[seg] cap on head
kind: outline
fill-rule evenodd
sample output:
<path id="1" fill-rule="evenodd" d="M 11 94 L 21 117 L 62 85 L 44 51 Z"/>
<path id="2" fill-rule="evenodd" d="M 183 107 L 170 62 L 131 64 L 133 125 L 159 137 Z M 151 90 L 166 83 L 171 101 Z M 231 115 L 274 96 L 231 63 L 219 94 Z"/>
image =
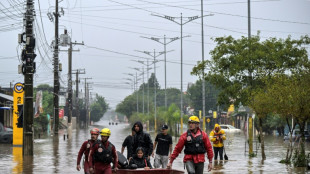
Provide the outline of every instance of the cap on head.
<path id="1" fill-rule="evenodd" d="M 190 118 L 189 116 L 188 122 L 195 123 L 199 123 L 200 121 L 198 117 L 196 116 L 191 116 Z"/>
<path id="2" fill-rule="evenodd" d="M 110 129 L 106 128 L 105 128 L 101 130 L 100 133 L 101 136 L 110 136 L 111 134 L 111 133 Z"/>
<path id="3" fill-rule="evenodd" d="M 98 128 L 94 128 L 90 130 L 90 134 L 94 134 L 99 135 L 100 131 Z"/>
<path id="4" fill-rule="evenodd" d="M 168 129 L 168 126 L 164 124 L 164 126 L 163 124 L 161 129 L 164 130 Z"/>

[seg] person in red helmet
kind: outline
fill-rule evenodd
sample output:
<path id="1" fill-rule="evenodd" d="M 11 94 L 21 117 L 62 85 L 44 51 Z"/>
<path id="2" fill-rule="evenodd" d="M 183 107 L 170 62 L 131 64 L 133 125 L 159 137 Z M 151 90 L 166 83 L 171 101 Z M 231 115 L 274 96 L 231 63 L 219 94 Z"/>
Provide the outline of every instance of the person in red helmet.
<path id="1" fill-rule="evenodd" d="M 199 128 L 199 124 L 200 120 L 197 116 L 190 116 L 188 122 L 189 126 L 188 124 L 189 129 L 184 133 L 181 136 L 177 144 L 174 149 L 173 153 L 171 154 L 170 161 L 167 166 L 167 168 L 171 170 L 172 164 L 175 159 L 183 149 L 185 147 L 184 151 L 185 155 L 184 156 L 183 161 L 189 174 L 203 174 L 204 168 L 205 157 L 205 153 L 207 153 L 207 155 L 209 162 L 208 167 L 208 171 L 212 171 L 212 163 L 213 153 L 212 146 L 207 134 Z"/>
<path id="2" fill-rule="evenodd" d="M 91 173 L 100 174 L 112 174 L 112 168 L 110 164 L 113 163 L 115 173 L 118 169 L 117 165 L 118 163 L 118 158 L 115 146 L 109 141 L 108 140 L 111 134 L 111 133 L 110 129 L 106 128 L 105 128 L 100 131 L 101 139 L 101 141 L 96 142 L 90 152 L 89 155 L 88 161 L 90 166 L 90 171 Z"/>
<path id="3" fill-rule="evenodd" d="M 77 159 L 77 166 L 76 168 L 79 172 L 81 169 L 80 162 L 83 155 L 84 153 L 85 157 L 84 155 L 85 160 L 83 164 L 84 164 L 84 170 L 85 174 L 89 174 L 89 169 L 88 158 L 90 150 L 94 143 L 96 142 L 99 135 L 100 131 L 98 128 L 94 128 L 90 130 L 91 138 L 83 143 L 79 151 Z"/>

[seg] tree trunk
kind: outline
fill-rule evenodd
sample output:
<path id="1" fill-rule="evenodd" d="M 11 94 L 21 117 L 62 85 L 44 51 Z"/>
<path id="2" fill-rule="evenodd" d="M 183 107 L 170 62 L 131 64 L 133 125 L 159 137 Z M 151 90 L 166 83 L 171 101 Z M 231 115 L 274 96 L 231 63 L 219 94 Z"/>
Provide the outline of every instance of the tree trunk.
<path id="1" fill-rule="evenodd" d="M 264 138 L 262 128 L 262 120 L 263 119 L 259 118 L 259 126 L 260 132 L 261 146 L 262 156 L 262 160 L 266 160 L 265 150 L 264 152 L 265 149 L 264 148 Z"/>

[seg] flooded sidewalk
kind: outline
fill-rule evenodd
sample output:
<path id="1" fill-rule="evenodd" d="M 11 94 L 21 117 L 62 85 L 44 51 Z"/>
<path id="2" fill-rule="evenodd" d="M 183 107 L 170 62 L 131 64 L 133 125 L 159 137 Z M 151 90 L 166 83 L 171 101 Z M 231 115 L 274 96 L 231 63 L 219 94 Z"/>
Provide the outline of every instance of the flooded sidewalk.
<path id="1" fill-rule="evenodd" d="M 101 129 L 105 127 L 109 127 L 112 133 L 109 140 L 115 145 L 117 150 L 120 151 L 123 140 L 130 134 L 131 127 L 127 124 L 110 125 L 105 121 L 101 121 L 87 129 L 73 130 L 71 139 L 66 138 L 67 134 L 65 130 L 60 130 L 58 139 L 54 141 L 52 135 L 41 139 L 35 139 L 34 148 L 34 156 L 32 157 L 23 158 L 20 152 L 22 148 L 18 147 L 13 147 L 9 144 L 0 144 L 0 173 L 22 173 L 29 174 L 52 173 L 83 173 L 83 171 L 76 171 L 76 162 L 79 149 L 84 141 L 90 138 L 89 129 L 95 127 Z M 241 134 L 228 134 L 225 146 L 226 152 L 229 158 L 228 161 L 213 162 L 214 168 L 210 173 L 305 173 L 307 172 L 305 168 L 294 168 L 291 166 L 279 163 L 281 159 L 285 158 L 287 144 L 283 142 L 283 137 L 269 136 L 265 137 L 265 146 L 267 159 L 262 163 L 259 149 L 258 152 L 257 157 L 249 158 L 245 149 L 245 144 L 246 140 L 245 136 L 242 132 Z M 173 164 L 173 169 L 184 170 L 183 161 L 183 154 L 180 154 Z M 306 152 L 309 153 L 310 151 L 309 143 L 306 143 Z M 155 135 L 152 131 L 151 136 L 154 142 Z M 173 148 L 177 141 L 173 137 Z M 207 163 L 205 164 L 205 173 L 207 173 Z M 151 158 L 151 163 L 154 164 L 154 158 Z"/>

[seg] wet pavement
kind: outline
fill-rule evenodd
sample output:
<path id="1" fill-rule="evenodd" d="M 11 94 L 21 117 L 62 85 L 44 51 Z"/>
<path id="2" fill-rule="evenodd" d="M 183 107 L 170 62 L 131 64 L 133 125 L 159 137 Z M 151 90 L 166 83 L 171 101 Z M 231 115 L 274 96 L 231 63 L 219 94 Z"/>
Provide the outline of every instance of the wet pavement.
<path id="1" fill-rule="evenodd" d="M 73 130 L 71 139 L 64 139 L 64 135 L 67 134 L 65 130 L 60 130 L 58 141 L 53 140 L 51 136 L 41 137 L 41 139 L 35 139 L 34 148 L 34 157 L 23 158 L 21 154 L 21 148 L 15 147 L 14 148 L 9 144 L 0 144 L 0 173 L 23 173 L 28 174 L 51 173 L 84 173 L 76 170 L 76 164 L 77 154 L 83 142 L 90 137 L 88 130 L 81 129 L 79 130 Z M 262 163 L 259 149 L 258 152 L 257 157 L 249 158 L 245 149 L 246 136 L 243 133 L 239 134 L 228 134 L 225 147 L 229 160 L 227 161 L 214 162 L 214 168 L 211 173 L 307 173 L 306 168 L 294 168 L 288 165 L 280 164 L 279 161 L 285 157 L 287 143 L 283 142 L 283 137 L 267 136 L 265 142 L 265 146 L 267 159 Z M 117 150 L 121 151 L 121 145 L 126 136 L 130 134 L 130 128 L 128 124 L 108 125 L 107 121 L 101 121 L 90 127 L 97 127 L 100 129 L 107 127 L 111 129 L 112 134 L 109 140 L 115 145 Z M 173 164 L 173 169 L 184 170 L 184 167 L 182 162 L 183 154 L 180 154 Z M 310 144 L 306 142 L 306 150 L 308 154 L 310 151 Z M 151 136 L 154 140 L 155 136 L 154 132 L 150 132 Z M 205 168 L 205 173 L 209 173 L 207 171 L 207 162 Z M 174 147 L 177 139 L 173 138 L 174 143 L 173 147 Z M 151 158 L 151 162 L 153 163 L 155 159 Z"/>

